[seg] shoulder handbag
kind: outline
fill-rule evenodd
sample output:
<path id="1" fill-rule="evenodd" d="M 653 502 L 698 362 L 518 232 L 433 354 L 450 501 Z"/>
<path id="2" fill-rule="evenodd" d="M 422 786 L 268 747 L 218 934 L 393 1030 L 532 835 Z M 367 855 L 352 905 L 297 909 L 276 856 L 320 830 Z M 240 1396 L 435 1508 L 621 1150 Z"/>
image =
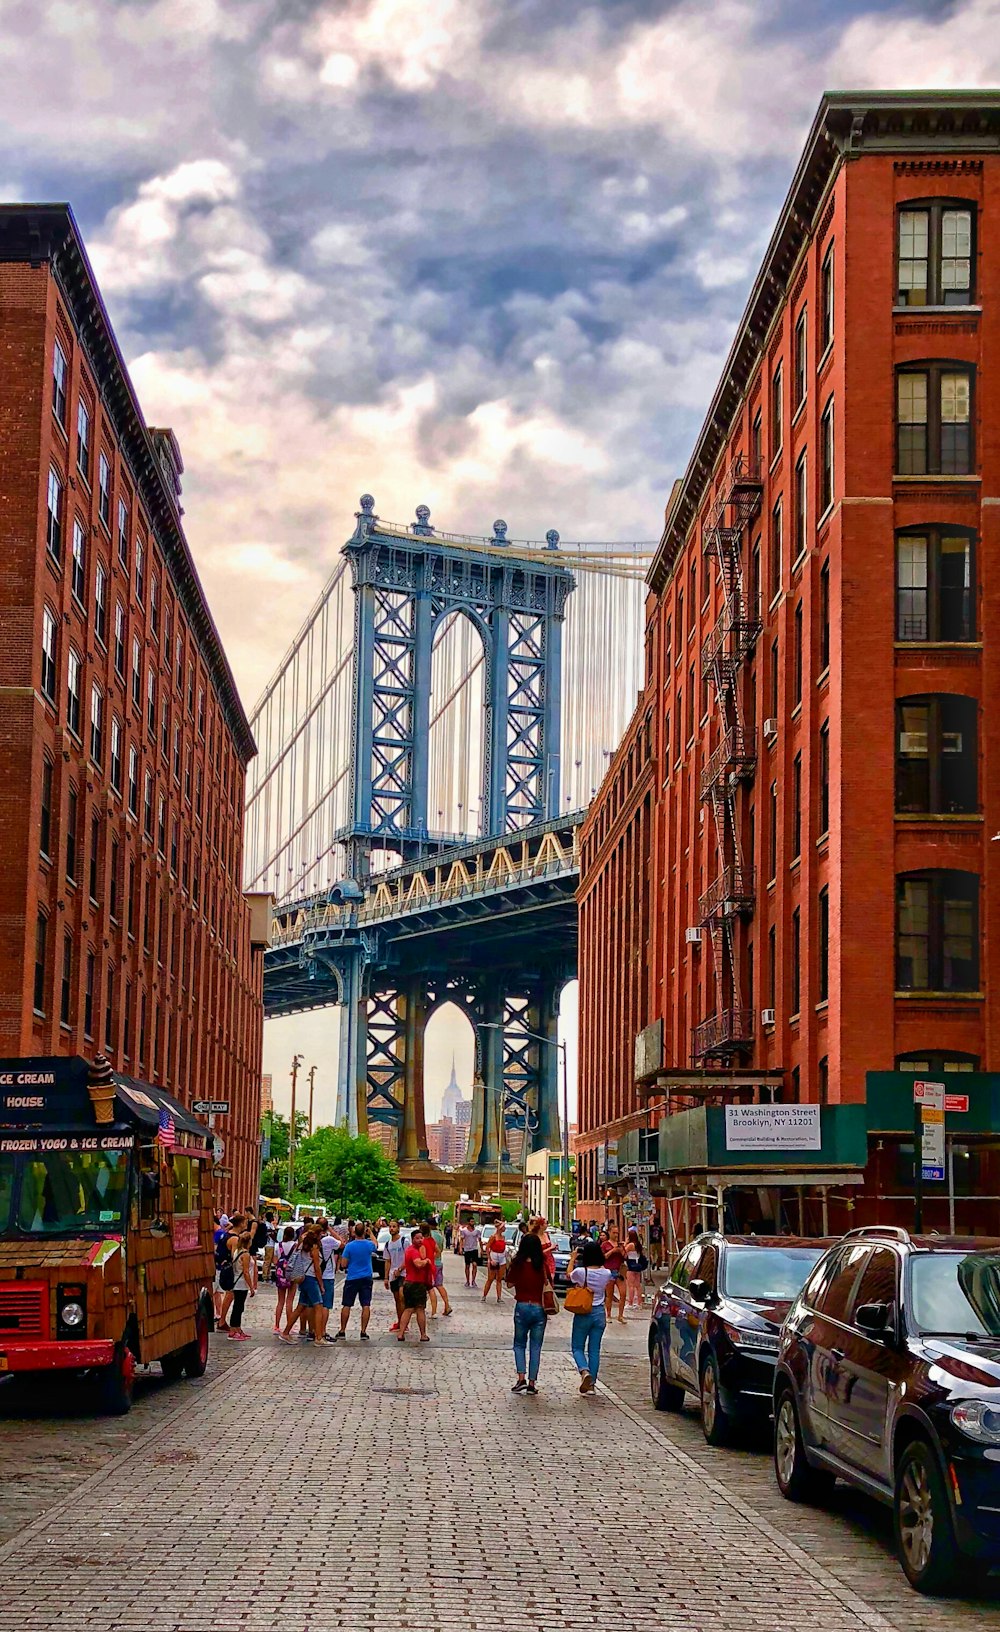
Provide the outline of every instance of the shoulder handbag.
<path id="1" fill-rule="evenodd" d="M 542 1294 L 542 1309 L 546 1316 L 559 1314 L 560 1307 L 554 1287 L 550 1280 L 546 1280 Z"/>
<path id="2" fill-rule="evenodd" d="M 588 1314 L 592 1312 L 594 1295 L 587 1284 L 588 1272 L 585 1268 L 585 1282 L 583 1286 L 572 1283 L 564 1300 L 564 1307 L 573 1314 Z"/>

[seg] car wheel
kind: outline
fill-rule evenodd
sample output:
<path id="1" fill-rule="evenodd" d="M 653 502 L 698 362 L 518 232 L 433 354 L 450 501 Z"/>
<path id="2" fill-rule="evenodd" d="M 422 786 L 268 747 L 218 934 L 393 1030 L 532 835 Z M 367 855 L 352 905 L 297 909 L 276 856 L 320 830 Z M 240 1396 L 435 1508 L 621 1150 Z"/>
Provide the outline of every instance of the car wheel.
<path id="1" fill-rule="evenodd" d="M 726 1444 L 731 1436 L 733 1420 L 721 1404 L 718 1366 L 715 1354 L 709 1351 L 701 1365 L 701 1389 L 700 1402 L 703 1433 L 708 1444 L 717 1447 Z"/>
<path id="2" fill-rule="evenodd" d="M 664 1365 L 662 1347 L 658 1337 L 654 1337 L 650 1355 L 650 1386 L 652 1403 L 655 1409 L 661 1411 L 680 1411 L 683 1405 L 684 1390 L 670 1383 Z"/>
<path id="3" fill-rule="evenodd" d="M 779 1490 L 786 1499 L 797 1502 L 818 1502 L 828 1495 L 835 1481 L 831 1475 L 811 1467 L 807 1460 L 803 1444 L 798 1414 L 792 1392 L 786 1388 L 778 1400 L 775 1418 L 774 1445 L 774 1467 Z"/>
<path id="4" fill-rule="evenodd" d="M 920 1592 L 933 1595 L 947 1592 L 955 1580 L 956 1552 L 952 1521 L 945 1484 L 933 1452 L 925 1440 L 911 1441 L 904 1451 L 897 1470 L 894 1501 L 894 1529 L 899 1560 L 909 1583 Z"/>

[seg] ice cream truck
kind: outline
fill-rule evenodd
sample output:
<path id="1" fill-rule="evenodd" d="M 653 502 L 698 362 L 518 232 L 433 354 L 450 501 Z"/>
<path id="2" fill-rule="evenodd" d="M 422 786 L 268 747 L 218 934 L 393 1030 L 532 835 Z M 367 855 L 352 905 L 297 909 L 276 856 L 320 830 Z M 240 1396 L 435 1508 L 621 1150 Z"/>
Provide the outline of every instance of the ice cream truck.
<path id="1" fill-rule="evenodd" d="M 206 1369 L 213 1318 L 212 1133 L 163 1088 L 113 1071 L 105 1058 L 56 1057 L 0 1060 L 0 1374 L 34 1374 L 61 1388 L 67 1372 L 91 1386 L 98 1409 L 120 1415 L 130 1410 L 136 1366 L 157 1362 L 166 1378 L 200 1377 Z"/>

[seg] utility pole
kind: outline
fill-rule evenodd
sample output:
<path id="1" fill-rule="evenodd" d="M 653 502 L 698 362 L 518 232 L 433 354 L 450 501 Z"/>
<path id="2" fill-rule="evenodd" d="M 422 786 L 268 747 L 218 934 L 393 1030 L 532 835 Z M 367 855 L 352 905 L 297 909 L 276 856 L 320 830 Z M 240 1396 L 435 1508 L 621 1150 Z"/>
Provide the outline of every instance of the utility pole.
<path id="1" fill-rule="evenodd" d="M 293 1057 L 291 1072 L 291 1107 L 289 1141 L 288 1179 L 289 1201 L 293 1200 L 296 1121 L 296 1092 L 298 1071 L 303 1062 L 303 1057 L 296 1053 Z"/>
<path id="2" fill-rule="evenodd" d="M 571 1223 L 569 1190 L 570 1176 L 568 1104 L 568 1077 L 566 1044 L 557 1042 L 556 1046 L 560 1049 L 562 1058 L 563 1113 L 562 1122 L 562 1168 L 563 1182 L 562 1205 L 562 1226 L 567 1235 L 570 1231 Z"/>
<path id="3" fill-rule="evenodd" d="M 307 1073 L 309 1082 L 309 1101 L 308 1124 L 308 1134 L 310 1138 L 313 1133 L 313 1119 L 314 1085 L 317 1067 L 313 1064 Z"/>

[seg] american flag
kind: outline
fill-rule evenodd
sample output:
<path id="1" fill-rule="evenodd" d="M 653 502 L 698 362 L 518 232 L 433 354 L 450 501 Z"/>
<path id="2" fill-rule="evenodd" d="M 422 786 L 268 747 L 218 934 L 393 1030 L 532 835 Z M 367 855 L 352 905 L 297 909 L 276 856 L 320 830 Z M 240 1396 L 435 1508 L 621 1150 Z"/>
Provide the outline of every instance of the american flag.
<path id="1" fill-rule="evenodd" d="M 176 1143 L 176 1133 L 174 1121 L 169 1111 L 164 1108 L 159 1111 L 159 1120 L 157 1138 L 157 1142 L 167 1148 L 172 1149 Z"/>

